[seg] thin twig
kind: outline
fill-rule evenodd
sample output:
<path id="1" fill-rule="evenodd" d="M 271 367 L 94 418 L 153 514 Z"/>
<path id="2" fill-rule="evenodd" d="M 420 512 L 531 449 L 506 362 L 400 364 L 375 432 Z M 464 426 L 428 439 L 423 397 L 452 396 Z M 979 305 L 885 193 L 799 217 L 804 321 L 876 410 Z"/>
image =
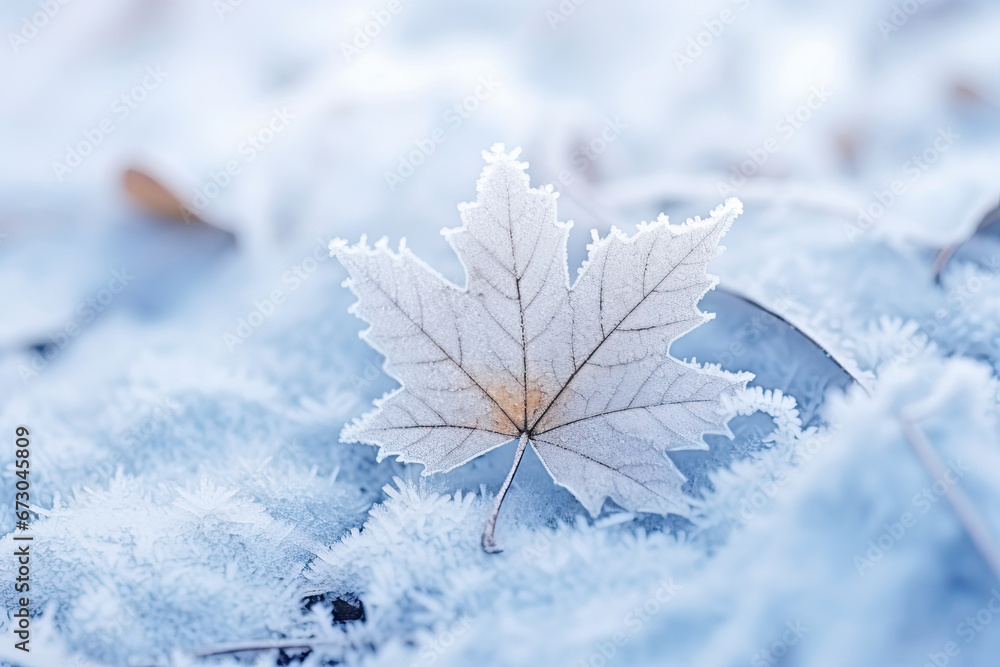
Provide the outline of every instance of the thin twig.
<path id="1" fill-rule="evenodd" d="M 995 225 L 1000 218 L 1000 204 L 988 211 L 980 220 L 976 228 L 968 238 L 954 243 L 941 250 L 936 257 L 933 266 L 934 279 L 937 284 L 941 284 L 942 273 L 951 259 L 959 249 L 962 246 L 978 234 L 991 226 Z"/>
<path id="2" fill-rule="evenodd" d="M 959 485 L 945 485 L 944 494 L 975 547 L 989 567 L 997 580 L 1000 581 L 1000 556 L 987 525 L 978 512 L 975 506 Z M 941 459 L 924 433 L 913 421 L 901 415 L 899 419 L 903 432 L 913 447 L 918 459 L 934 480 L 944 479 L 949 470 Z"/>
<path id="3" fill-rule="evenodd" d="M 310 649 L 322 646 L 343 646 L 343 641 L 325 640 L 292 639 L 288 640 L 265 640 L 247 643 L 234 643 L 197 651 L 190 654 L 194 657 L 200 658 L 247 651 L 257 651 L 283 649 Z"/>
<path id="4" fill-rule="evenodd" d="M 743 185 L 729 187 L 733 195 L 745 202 L 755 202 L 778 206 L 791 206 L 833 216 L 844 220 L 857 221 L 865 203 L 846 192 L 831 188 L 821 188 L 807 184 L 775 179 L 756 178 L 747 180 Z M 602 199 L 612 207 L 633 206 L 658 200 L 687 201 L 698 198 L 712 199 L 730 195 L 718 187 L 722 180 L 713 178 L 712 174 L 691 175 L 668 172 L 661 172 L 638 178 L 628 178 L 602 184 L 599 189 Z M 910 221 L 892 213 L 886 213 L 880 220 L 903 226 L 913 226 Z"/>

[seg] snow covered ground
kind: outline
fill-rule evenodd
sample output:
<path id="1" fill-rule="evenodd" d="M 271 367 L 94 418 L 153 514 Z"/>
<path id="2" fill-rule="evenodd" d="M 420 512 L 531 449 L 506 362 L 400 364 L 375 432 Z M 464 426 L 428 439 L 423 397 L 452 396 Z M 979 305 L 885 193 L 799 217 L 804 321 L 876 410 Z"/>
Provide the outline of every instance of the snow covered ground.
<path id="1" fill-rule="evenodd" d="M 404 665 L 994 666 L 1000 651 L 1000 274 L 996 224 L 962 245 L 934 280 L 938 250 L 967 239 L 1000 198 L 1000 6 L 986 0 L 611 2 L 580 0 L 480 4 L 453 1 L 271 2 L 148 0 L 93 3 L 11 0 L 0 11 L 6 44 L 0 53 L 0 513 L 0 664 L 29 666 Z M 554 184 L 561 220 L 571 220 L 570 273 L 575 275 L 592 230 L 631 229 L 663 211 L 679 222 L 737 196 L 745 208 L 710 267 L 724 288 L 746 295 L 807 331 L 859 379 L 852 383 L 819 351 L 770 318 L 739 320 L 726 299 L 711 301 L 720 318 L 677 342 L 675 354 L 758 375 L 731 407 L 736 438 L 708 437 L 712 450 L 677 457 L 697 506 L 690 519 L 626 514 L 609 503 L 596 521 L 528 453 L 505 504 L 496 535 L 505 552 L 483 554 L 478 537 L 513 455 L 513 442 L 451 473 L 421 478 L 420 467 L 376 460 L 373 448 L 337 442 L 340 428 L 394 386 L 358 333 L 343 269 L 326 252 L 331 237 L 405 239 L 415 253 L 459 283 L 462 269 L 438 230 L 459 225 L 456 203 L 473 200 L 484 151 L 495 142 L 522 147 L 533 185 Z M 31 653 L 15 650 L 15 431 L 22 424 L 32 431 Z M 123 173 L 131 167 L 155 177 L 212 226 L 159 219 L 124 194 Z M 272 642 L 290 648 L 205 654 Z M 365 620 L 345 621 L 362 604 Z"/>

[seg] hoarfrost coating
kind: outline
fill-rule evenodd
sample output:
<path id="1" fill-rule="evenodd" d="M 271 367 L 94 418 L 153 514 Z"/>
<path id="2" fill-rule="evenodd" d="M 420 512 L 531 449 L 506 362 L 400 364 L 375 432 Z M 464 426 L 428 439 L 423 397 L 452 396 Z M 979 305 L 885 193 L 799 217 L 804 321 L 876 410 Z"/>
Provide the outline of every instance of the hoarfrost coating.
<path id="1" fill-rule="evenodd" d="M 570 490 L 595 517 L 609 497 L 626 510 L 687 514 L 682 475 L 663 451 L 705 448 L 705 433 L 729 434 L 721 400 L 744 387 L 751 377 L 680 362 L 668 354 L 671 343 L 709 318 L 696 305 L 716 281 L 705 269 L 742 206 L 734 199 L 714 211 L 711 218 L 673 226 L 662 216 L 630 237 L 615 229 L 603 240 L 596 235 L 577 279 L 570 286 L 566 247 L 570 225 L 558 222 L 552 188 L 530 189 L 525 164 L 498 145 L 488 154 L 475 203 L 461 206 L 463 226 L 443 232 L 466 270 L 466 287 L 458 288 L 413 255 L 402 243 L 396 254 L 382 240 L 373 248 L 334 241 L 330 250 L 350 272 L 349 286 L 360 299 L 351 309 L 369 324 L 362 337 L 386 357 L 385 368 L 403 387 L 376 402 L 376 409 L 343 429 L 342 440 L 380 446 L 379 458 L 391 455 L 425 465 L 425 474 L 449 471 L 515 438 L 526 437 L 555 481 Z"/>

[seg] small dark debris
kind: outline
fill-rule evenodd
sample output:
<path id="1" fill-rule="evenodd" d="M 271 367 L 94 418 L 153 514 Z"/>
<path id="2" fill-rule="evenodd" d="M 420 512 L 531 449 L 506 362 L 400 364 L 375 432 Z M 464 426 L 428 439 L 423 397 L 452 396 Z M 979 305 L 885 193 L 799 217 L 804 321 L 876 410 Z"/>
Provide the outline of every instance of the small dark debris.
<path id="1" fill-rule="evenodd" d="M 303 608 L 309 612 L 315 605 L 320 604 L 330 609 L 332 620 L 336 623 L 345 623 L 365 620 L 365 613 L 363 604 L 357 596 L 351 593 L 339 594 L 330 592 L 309 596 L 303 599 Z"/>
<path id="2" fill-rule="evenodd" d="M 51 342 L 44 341 L 28 345 L 27 347 L 28 351 L 32 352 L 45 359 L 50 359 L 57 349 L 57 345 Z"/>
<path id="3" fill-rule="evenodd" d="M 280 649 L 276 662 L 277 667 L 287 667 L 291 665 L 301 664 L 312 652 L 311 649 L 306 648 L 304 649 Z"/>

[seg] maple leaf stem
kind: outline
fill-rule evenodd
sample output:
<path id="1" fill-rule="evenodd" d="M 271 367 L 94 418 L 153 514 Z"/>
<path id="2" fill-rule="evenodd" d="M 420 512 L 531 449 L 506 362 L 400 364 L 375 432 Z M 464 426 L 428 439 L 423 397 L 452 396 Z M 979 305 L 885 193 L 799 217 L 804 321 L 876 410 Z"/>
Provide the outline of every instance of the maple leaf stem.
<path id="1" fill-rule="evenodd" d="M 526 431 L 521 434 L 511 469 L 498 493 L 492 513 L 485 526 L 481 541 L 482 547 L 487 553 L 497 553 L 503 550 L 496 545 L 494 538 L 494 532 L 500 509 L 503 501 L 521 461 L 529 440 L 528 432 Z"/>

